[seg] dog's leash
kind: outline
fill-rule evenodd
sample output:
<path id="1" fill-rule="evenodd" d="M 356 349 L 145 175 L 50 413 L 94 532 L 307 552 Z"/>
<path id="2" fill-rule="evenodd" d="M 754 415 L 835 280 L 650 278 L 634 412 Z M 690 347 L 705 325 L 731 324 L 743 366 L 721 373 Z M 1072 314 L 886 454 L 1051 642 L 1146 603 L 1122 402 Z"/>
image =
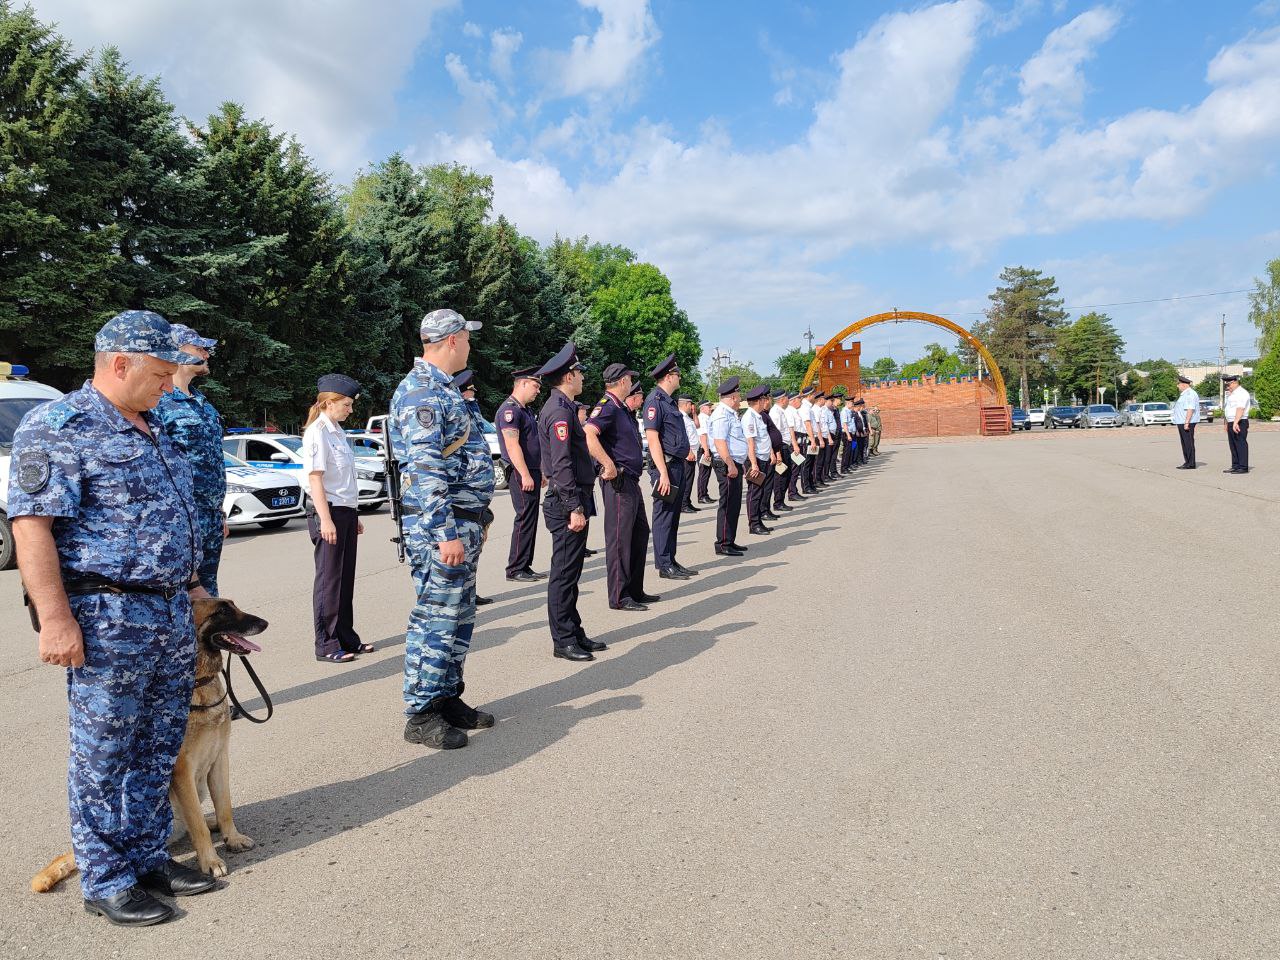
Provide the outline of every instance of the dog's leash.
<path id="1" fill-rule="evenodd" d="M 257 717 L 250 713 L 240 704 L 233 691 L 230 671 L 231 657 L 230 653 L 222 671 L 225 681 L 228 696 L 238 714 L 253 723 L 262 724 L 268 721 L 273 714 L 273 705 L 270 697 L 259 677 L 246 656 L 238 656 L 266 706 L 266 716 Z"/>

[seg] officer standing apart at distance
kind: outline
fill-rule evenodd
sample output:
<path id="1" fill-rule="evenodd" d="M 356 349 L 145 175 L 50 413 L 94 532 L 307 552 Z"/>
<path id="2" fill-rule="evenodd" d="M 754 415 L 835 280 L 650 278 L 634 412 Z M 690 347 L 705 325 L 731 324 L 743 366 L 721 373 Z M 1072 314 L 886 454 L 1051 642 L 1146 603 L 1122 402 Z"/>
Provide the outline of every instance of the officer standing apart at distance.
<path id="1" fill-rule="evenodd" d="M 1223 473 L 1244 474 L 1249 473 L 1249 454 L 1248 441 L 1250 397 L 1248 391 L 1239 385 L 1239 375 L 1229 374 L 1224 377 L 1227 389 L 1224 413 L 1232 465 Z"/>
<path id="2" fill-rule="evenodd" d="M 226 475 L 223 457 L 223 420 L 205 396 L 191 385 L 194 378 L 209 375 L 209 360 L 217 344 L 216 340 L 200 337 L 191 327 L 181 324 L 170 324 L 174 345 L 178 350 L 195 358 L 197 362 L 180 365 L 173 374 L 173 388 L 164 394 L 155 410 L 171 441 L 186 457 L 192 474 L 197 519 L 202 543 L 202 557 L 199 574 L 201 584 L 211 596 L 218 596 L 217 573 L 227 528 L 223 507 L 226 490 Z"/>
<path id="3" fill-rule="evenodd" d="M 494 471 L 482 423 L 452 384 L 452 377 L 465 368 L 470 353 L 470 335 L 482 326 L 447 308 L 429 312 L 419 326 L 424 352 L 393 394 L 388 421 L 389 441 L 400 471 L 405 530 L 404 543 L 411 565 L 417 600 L 407 624 L 403 691 L 408 719 L 403 736 L 409 742 L 442 749 L 461 748 L 467 744 L 466 730 L 492 727 L 495 718 L 464 703 L 464 666 L 474 630 L 477 564 L 491 515 L 489 508 L 494 488 Z"/>
<path id="4" fill-rule="evenodd" d="M 754 535 L 767 535 L 773 531 L 764 524 L 762 513 L 766 510 L 771 492 L 770 481 L 773 459 L 772 445 L 761 412 L 767 402 L 769 391 L 767 385 L 761 384 L 751 389 L 746 395 L 748 409 L 742 413 L 741 424 L 747 447 L 746 461 L 747 507 L 750 533 Z"/>
<path id="5" fill-rule="evenodd" d="M 1195 429 L 1200 419 L 1199 402 L 1198 393 L 1192 388 L 1190 378 L 1180 374 L 1178 378 L 1180 394 L 1175 403 L 1170 421 L 1176 426 L 1183 456 L 1183 462 L 1177 469 L 1196 469 L 1195 448 Z"/>
<path id="6" fill-rule="evenodd" d="M 879 456 L 878 448 L 882 433 L 882 418 L 879 406 L 872 406 L 868 415 L 868 427 L 870 435 L 869 456 Z"/>
<path id="7" fill-rule="evenodd" d="M 302 439 L 302 469 L 309 486 L 308 528 L 314 548 L 313 614 L 316 660 L 329 663 L 349 663 L 359 654 L 373 652 L 374 646 L 362 642 L 354 627 L 353 605 L 358 539 L 364 528 L 358 517 L 358 489 L 354 452 L 341 425 L 349 416 L 361 386 L 356 380 L 341 374 L 327 374 L 317 380 L 317 399 L 309 411 Z"/>
<path id="8" fill-rule="evenodd" d="M 692 454 L 686 423 L 674 398 L 682 377 L 673 352 L 649 371 L 656 384 L 644 401 L 642 418 L 652 465 L 649 472 L 653 495 L 653 553 L 659 576 L 666 579 L 688 579 L 698 572 L 680 564 L 676 558 L 679 523 L 683 508 L 683 492 L 693 468 Z"/>
<path id="9" fill-rule="evenodd" d="M 737 527 L 741 512 L 742 500 L 743 466 L 747 455 L 747 443 L 738 414 L 740 398 L 738 377 L 734 376 L 723 381 L 718 388 L 720 400 L 710 416 L 709 433 L 716 455 L 714 466 L 717 478 L 719 498 L 715 544 L 715 551 L 718 555 L 741 556 L 747 549 L 736 542 Z"/>
<path id="10" fill-rule="evenodd" d="M 500 448 L 504 462 L 509 466 L 508 487 L 515 515 L 506 576 L 508 581 L 533 582 L 545 579 L 547 575 L 534 572 L 532 568 L 536 539 L 538 512 L 542 487 L 541 454 L 536 418 L 527 407 L 536 397 L 542 386 L 534 367 L 513 372 L 513 392 L 499 407 L 495 416 Z"/>
<path id="11" fill-rule="evenodd" d="M 169 324 L 153 311 L 125 311 L 106 323 L 95 337 L 94 377 L 79 389 L 27 413 L 14 436 L 8 502 L 22 580 L 39 619 L 40 661 L 67 668 L 69 736 L 68 793 L 72 842 L 87 911 L 126 926 L 155 924 L 172 918 L 175 911 L 152 895 L 183 896 L 213 889 L 214 879 L 171 860 L 166 849 L 174 819 L 167 792 L 184 734 L 194 682 L 195 637 L 190 598 L 208 596 L 199 583 L 200 541 L 190 469 L 153 412 L 179 365 L 198 365 L 198 358 L 175 349 Z"/>
<path id="12" fill-rule="evenodd" d="M 619 362 L 605 367 L 603 377 L 608 391 L 591 412 L 585 427 L 585 439 L 591 455 L 597 462 L 604 507 L 607 579 L 610 608 L 616 610 L 641 611 L 649 609 L 644 605 L 643 577 L 650 530 L 639 486 L 643 457 L 638 429 L 625 401 L 631 393 L 636 373 Z"/>
<path id="13" fill-rule="evenodd" d="M 677 399 L 677 405 L 683 420 L 690 449 L 684 468 L 684 478 L 682 502 L 681 508 L 683 513 L 699 512 L 692 501 L 696 472 L 696 464 L 701 448 L 701 443 L 695 419 L 696 411 L 692 398 L 686 395 L 680 395 Z"/>
<path id="14" fill-rule="evenodd" d="M 537 420 L 542 454 L 542 471 L 548 485 L 542 511 L 552 542 L 551 567 L 548 582 L 548 620 L 555 657 L 576 661 L 594 661 L 593 651 L 606 650 L 606 645 L 588 639 L 577 609 L 579 585 L 586 548 L 589 516 L 595 512 L 592 491 L 595 476 L 576 400 L 584 386 L 584 369 L 577 359 L 575 346 L 571 340 L 536 373 L 551 388 Z"/>

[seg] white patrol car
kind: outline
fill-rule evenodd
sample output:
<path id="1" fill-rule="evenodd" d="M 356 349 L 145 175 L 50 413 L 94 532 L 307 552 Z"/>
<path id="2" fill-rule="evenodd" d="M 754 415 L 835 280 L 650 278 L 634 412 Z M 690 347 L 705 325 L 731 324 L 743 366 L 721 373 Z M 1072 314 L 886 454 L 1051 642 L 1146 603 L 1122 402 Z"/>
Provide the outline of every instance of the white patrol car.
<path id="1" fill-rule="evenodd" d="M 17 562 L 7 512 L 7 496 L 13 436 L 24 415 L 39 405 L 63 397 L 62 392 L 52 387 L 26 380 L 28 369 L 22 366 L 0 363 L 0 570 L 12 568 Z"/>
<path id="2" fill-rule="evenodd" d="M 284 527 L 290 520 L 305 517 L 305 494 L 296 475 L 284 475 L 279 471 L 254 469 L 245 462 L 223 451 L 223 460 L 228 488 L 223 503 L 223 511 L 230 529 L 256 524 L 265 529 Z"/>
<path id="3" fill-rule="evenodd" d="M 243 429 L 231 429 L 223 438 L 223 450 L 255 469 L 299 471 L 296 475 L 298 484 L 306 490 L 306 480 L 301 476 L 302 462 L 302 438 L 295 435 L 271 433 L 258 433 Z M 358 503 L 360 511 L 373 511 L 379 509 L 388 499 L 384 465 L 381 461 L 357 451 L 355 460 L 357 477 Z"/>
<path id="4" fill-rule="evenodd" d="M 368 419 L 365 431 L 347 431 L 349 439 L 357 451 L 357 455 L 375 456 L 381 460 L 384 455 L 383 449 L 385 442 L 384 428 L 387 415 L 379 415 Z M 510 469 L 502 458 L 496 427 L 487 420 L 483 420 L 485 436 L 492 460 L 495 474 L 495 489 L 502 490 L 508 487 Z M 361 450 L 369 452 L 363 454 Z"/>

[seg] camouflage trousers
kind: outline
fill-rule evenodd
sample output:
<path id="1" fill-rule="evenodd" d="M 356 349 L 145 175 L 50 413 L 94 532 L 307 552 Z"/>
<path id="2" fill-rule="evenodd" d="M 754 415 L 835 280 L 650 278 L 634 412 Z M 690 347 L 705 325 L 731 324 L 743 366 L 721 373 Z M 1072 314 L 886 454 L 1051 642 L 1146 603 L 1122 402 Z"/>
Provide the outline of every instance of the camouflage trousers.
<path id="1" fill-rule="evenodd" d="M 212 596 L 218 596 L 217 574 L 224 542 L 223 529 L 224 516 L 220 504 L 216 510 L 207 510 L 202 507 L 197 507 L 197 520 L 202 547 L 202 559 L 197 572 L 199 581 Z"/>
<path id="2" fill-rule="evenodd" d="M 195 640 L 190 601 L 184 591 L 167 601 L 159 596 L 132 594 L 93 594 L 69 598 L 84 637 L 85 665 L 67 670 L 70 737 L 68 790 L 72 843 L 85 898 L 106 898 L 135 884 L 137 875 L 165 862 L 173 817 L 168 792 L 174 766 L 184 737 L 194 681 Z"/>
<path id="3" fill-rule="evenodd" d="M 417 601 L 410 615 L 406 636 L 404 691 L 407 716 L 423 711 L 435 701 L 460 694 L 464 664 L 474 629 L 477 566 L 483 540 L 483 528 L 476 522 L 456 520 L 457 533 L 464 546 L 465 561 L 454 568 L 441 563 L 434 543 L 417 526 L 406 528 L 406 548 L 411 565 Z"/>

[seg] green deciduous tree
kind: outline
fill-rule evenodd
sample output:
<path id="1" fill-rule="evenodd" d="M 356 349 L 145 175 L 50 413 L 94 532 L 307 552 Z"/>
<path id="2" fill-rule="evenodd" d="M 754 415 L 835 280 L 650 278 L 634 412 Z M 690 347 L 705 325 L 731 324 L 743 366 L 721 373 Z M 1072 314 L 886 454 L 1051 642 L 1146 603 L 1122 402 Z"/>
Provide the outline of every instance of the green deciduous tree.
<path id="1" fill-rule="evenodd" d="M 925 355 L 918 360 L 902 366 L 897 375 L 904 379 L 916 379 L 925 374 L 935 375 L 941 377 L 959 376 L 971 372 L 971 368 L 958 353 L 949 351 L 939 344 L 932 343 L 925 345 Z"/>
<path id="2" fill-rule="evenodd" d="M 870 374 L 877 379 L 888 379 L 896 377 L 899 371 L 899 364 L 891 357 L 883 357 L 876 360 L 872 365 L 870 369 Z"/>
<path id="3" fill-rule="evenodd" d="M 1252 390 L 1258 402 L 1262 419 L 1268 419 L 1280 413 L 1280 338 L 1276 338 L 1271 347 L 1270 352 L 1260 359 L 1254 368 L 1252 380 Z"/>
<path id="4" fill-rule="evenodd" d="M 777 386 L 792 391 L 798 390 L 801 386 L 804 377 L 816 354 L 815 350 L 805 350 L 801 348 L 794 348 L 776 359 L 777 374 L 776 378 Z"/>
<path id="5" fill-rule="evenodd" d="M 1145 372 L 1148 376 L 1139 378 L 1131 375 L 1129 384 L 1130 392 L 1129 399 L 1135 402 L 1171 402 L 1176 399 L 1178 392 L 1178 372 L 1175 364 L 1163 359 L 1141 361 L 1134 365 L 1135 369 Z"/>
<path id="6" fill-rule="evenodd" d="M 1122 356 L 1125 343 L 1108 316 L 1094 312 L 1083 314 L 1072 324 L 1061 330 L 1058 339 L 1056 380 L 1064 391 L 1090 398 L 1090 402 L 1097 402 L 1098 387 L 1108 387 L 1112 393 L 1112 399 L 1117 400 L 1114 384 L 1124 367 Z"/>
<path id="7" fill-rule="evenodd" d="M 1266 271 L 1266 280 L 1255 278 L 1255 291 L 1249 294 L 1250 306 L 1249 320 L 1259 329 L 1258 345 L 1260 354 L 1265 357 L 1280 338 L 1280 266 L 1280 257 L 1267 262 Z"/>

